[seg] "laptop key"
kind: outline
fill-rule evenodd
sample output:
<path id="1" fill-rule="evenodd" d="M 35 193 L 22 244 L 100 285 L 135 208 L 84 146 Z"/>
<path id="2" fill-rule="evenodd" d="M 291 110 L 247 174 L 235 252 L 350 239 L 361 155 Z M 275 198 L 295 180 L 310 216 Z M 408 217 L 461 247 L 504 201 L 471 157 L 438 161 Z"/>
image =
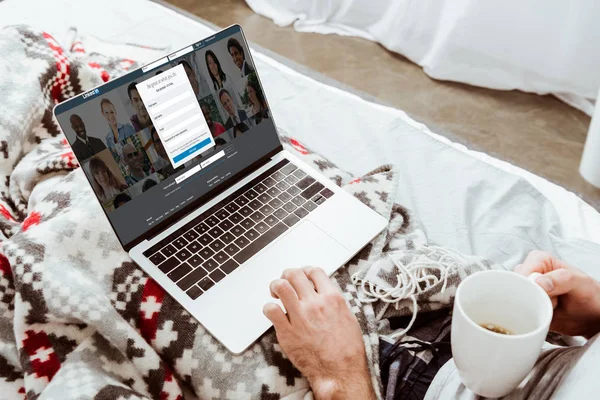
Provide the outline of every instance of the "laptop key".
<path id="1" fill-rule="evenodd" d="M 199 253 L 204 259 L 210 259 L 215 253 L 213 250 L 208 247 L 204 247 Z"/>
<path id="2" fill-rule="evenodd" d="M 189 243 L 186 249 L 191 252 L 190 253 L 194 254 L 198 252 L 201 248 L 202 247 L 198 241 L 194 240 L 193 242 Z"/>
<path id="3" fill-rule="evenodd" d="M 297 207 L 296 206 L 296 205 L 290 202 L 291 203 L 288 203 L 284 204 L 283 209 L 289 213 L 293 212 Z"/>
<path id="4" fill-rule="evenodd" d="M 251 215 L 250 216 L 249 218 L 257 223 L 260 221 L 261 221 L 264 219 L 264 215 L 261 212 L 257 211 Z"/>
<path id="5" fill-rule="evenodd" d="M 302 190 L 304 190 L 313 184 L 313 183 L 317 181 L 313 178 L 309 176 L 307 176 L 300 181 L 295 185 Z"/>
<path id="6" fill-rule="evenodd" d="M 264 215 L 268 215 L 270 214 L 275 210 L 270 205 L 267 204 L 265 205 L 258 210 Z"/>
<path id="7" fill-rule="evenodd" d="M 229 219 L 233 224 L 237 224 L 241 221 L 242 221 L 244 217 L 238 213 L 233 213 L 229 218 Z"/>
<path id="8" fill-rule="evenodd" d="M 252 228 L 255 224 L 250 218 L 246 218 L 239 224 L 247 230 Z"/>
<path id="9" fill-rule="evenodd" d="M 187 261 L 187 263 L 191 265 L 194 268 L 198 267 L 202 262 L 203 261 L 202 257 L 196 254 L 194 255 L 192 255 Z"/>
<path id="10" fill-rule="evenodd" d="M 186 290 L 203 278 L 208 275 L 206 271 L 202 268 L 198 268 L 193 271 L 180 280 L 177 284 L 182 290 Z"/>
<path id="11" fill-rule="evenodd" d="M 217 238 L 223 234 L 224 232 L 223 230 L 218 227 L 213 227 L 209 232 L 209 233 L 213 238 Z"/>
<path id="12" fill-rule="evenodd" d="M 201 235 L 207 232 L 209 228 L 206 224 L 202 223 L 198 225 L 194 228 L 200 235 Z"/>
<path id="13" fill-rule="evenodd" d="M 235 245 L 239 247 L 240 248 L 242 248 L 248 245 L 251 242 L 245 236 L 241 236 L 234 241 Z"/>
<path id="14" fill-rule="evenodd" d="M 280 208 L 283 203 L 280 199 L 276 198 L 274 198 L 267 204 L 270 206 L 274 209 Z"/>
<path id="15" fill-rule="evenodd" d="M 291 200 L 292 196 L 289 194 L 285 192 L 282 192 L 278 197 L 278 199 L 285 203 Z"/>
<path id="16" fill-rule="evenodd" d="M 253 189 L 249 189 L 248 191 L 244 193 L 245 196 L 250 200 L 251 200 L 255 199 L 258 195 Z"/>
<path id="17" fill-rule="evenodd" d="M 286 225 L 290 227 L 297 223 L 300 219 L 294 214 L 290 214 L 289 216 L 284 219 L 283 220 L 283 221 Z"/>
<path id="18" fill-rule="evenodd" d="M 220 264 L 224 263 L 225 261 L 229 259 L 229 257 L 224 251 L 220 251 L 214 255 L 213 259 Z"/>
<path id="19" fill-rule="evenodd" d="M 225 246 L 226 245 L 232 242 L 236 237 L 231 232 L 227 232 L 223 234 L 219 239 L 224 242 Z"/>
<path id="20" fill-rule="evenodd" d="M 204 222 L 209 228 L 214 226 L 218 224 L 219 220 L 215 215 L 213 215 L 211 216 L 205 220 L 204 221 Z"/>
<path id="21" fill-rule="evenodd" d="M 299 181 L 299 179 L 293 175 L 290 175 L 286 177 L 285 180 L 288 184 L 293 185 Z"/>
<path id="22" fill-rule="evenodd" d="M 220 269 L 217 269 L 210 273 L 209 277 L 216 283 L 217 283 L 221 280 L 226 276 Z"/>
<path id="23" fill-rule="evenodd" d="M 271 175 L 271 178 L 278 182 L 284 179 L 285 177 L 285 175 L 278 171 Z"/>
<path id="24" fill-rule="evenodd" d="M 229 256 L 233 256 L 235 254 L 240 251 L 239 247 L 232 243 L 225 247 L 225 251 Z"/>
<path id="25" fill-rule="evenodd" d="M 195 240 L 199 235 L 195 230 L 189 230 L 182 236 L 189 242 L 191 242 Z"/>
<path id="26" fill-rule="evenodd" d="M 273 215 L 269 215 L 265 218 L 264 222 L 266 222 L 269 226 L 273 226 L 277 224 L 279 222 L 278 218 Z"/>
<path id="27" fill-rule="evenodd" d="M 190 298 L 194 300 L 198 298 L 203 292 L 198 286 L 194 286 L 187 290 L 186 293 Z"/>
<path id="28" fill-rule="evenodd" d="M 296 196 L 290 201 L 293 203 L 297 206 L 299 207 L 300 206 L 303 204 L 304 204 L 305 200 L 304 198 L 300 196 Z"/>
<path id="29" fill-rule="evenodd" d="M 187 245 L 187 240 L 180 236 L 171 243 L 176 249 L 181 249 Z"/>
<path id="30" fill-rule="evenodd" d="M 279 181 L 276 186 L 279 190 L 283 191 L 287 190 L 290 186 L 284 181 Z"/>
<path id="31" fill-rule="evenodd" d="M 229 216 L 229 212 L 223 208 L 215 213 L 216 216 L 221 220 L 225 219 Z"/>
<path id="32" fill-rule="evenodd" d="M 282 234 L 288 229 L 284 224 L 278 223 L 267 232 L 238 253 L 233 258 L 237 263 L 242 264 L 253 256 Z"/>
<path id="33" fill-rule="evenodd" d="M 294 214 L 300 218 L 304 218 L 305 216 L 309 214 L 309 212 L 305 209 L 303 207 L 299 207 L 298 209 L 294 211 Z"/>
<path id="34" fill-rule="evenodd" d="M 243 217 L 247 217 L 253 213 L 253 209 L 247 206 L 245 206 L 239 210 L 239 212 Z"/>
<path id="35" fill-rule="evenodd" d="M 311 201 L 309 199 L 303 206 L 304 208 L 310 212 L 317 208 L 317 205 Z"/>
<path id="36" fill-rule="evenodd" d="M 268 177 L 262 181 L 262 185 L 263 184 L 269 188 L 270 188 L 277 183 L 277 181 L 271 177 Z"/>
<path id="37" fill-rule="evenodd" d="M 269 225 L 268 225 L 264 222 L 262 221 L 256 224 L 254 229 L 260 233 L 262 234 L 268 230 L 269 229 Z"/>
<path id="38" fill-rule="evenodd" d="M 245 237 L 249 239 L 250 241 L 254 241 L 259 235 L 257 231 L 253 229 L 251 229 L 246 232 Z"/>
<path id="39" fill-rule="evenodd" d="M 258 200 L 259 200 L 264 204 L 266 204 L 272 199 L 271 196 L 265 193 L 263 193 L 258 196 Z"/>
<path id="40" fill-rule="evenodd" d="M 203 234 L 198 240 L 201 244 L 205 246 L 212 242 L 213 240 L 213 238 L 208 234 Z"/>
<path id="41" fill-rule="evenodd" d="M 295 176 L 299 179 L 300 179 L 304 178 L 307 174 L 302 170 L 301 169 L 297 169 L 293 174 Z"/>
<path id="42" fill-rule="evenodd" d="M 221 266 L 222 271 L 226 273 L 227 274 L 231 274 L 239 265 L 239 263 L 232 259 L 231 259 Z"/>
<path id="43" fill-rule="evenodd" d="M 334 192 L 327 188 L 325 188 L 319 193 L 323 196 L 328 199 L 329 198 L 334 195 Z"/>
<path id="44" fill-rule="evenodd" d="M 256 200 L 251 201 L 248 205 L 251 209 L 255 211 L 259 209 L 263 205 L 258 199 L 254 199 Z"/>
<path id="45" fill-rule="evenodd" d="M 177 250 L 175 247 L 170 244 L 167 245 L 161 249 L 161 253 L 162 253 L 167 257 L 174 255 Z"/>
<path id="46" fill-rule="evenodd" d="M 242 206 L 246 205 L 249 201 L 245 196 L 241 195 L 235 201 L 236 204 L 240 206 Z"/>
<path id="47" fill-rule="evenodd" d="M 225 208 L 226 210 L 231 213 L 235 213 L 240 207 L 239 205 L 234 202 L 232 202 L 225 206 Z"/>
<path id="48" fill-rule="evenodd" d="M 297 168 L 294 164 L 290 163 L 289 163 L 278 171 L 285 175 L 288 175 L 295 171 Z"/>
<path id="49" fill-rule="evenodd" d="M 169 259 L 168 259 L 157 267 L 162 271 L 162 272 L 166 274 L 170 272 L 182 263 L 176 258 L 174 257 Z"/>
<path id="50" fill-rule="evenodd" d="M 185 263 L 184 263 L 171 272 L 166 275 L 174 282 L 176 282 L 192 271 L 192 267 Z"/>
<path id="51" fill-rule="evenodd" d="M 232 227 L 235 225 L 229 219 L 225 219 L 219 223 L 218 227 L 224 231 L 228 231 Z"/>
<path id="52" fill-rule="evenodd" d="M 218 267 L 218 263 L 214 260 L 213 259 L 209 259 L 205 261 L 204 261 L 202 265 L 202 266 L 206 271 L 210 272 L 214 270 L 214 269 Z"/>
<path id="53" fill-rule="evenodd" d="M 281 192 L 278 188 L 274 187 L 273 187 L 268 190 L 267 191 L 266 193 L 273 197 L 274 197 L 278 196 Z"/>
<path id="54" fill-rule="evenodd" d="M 218 239 L 214 241 L 208 246 L 215 252 L 217 252 L 223 249 L 224 245 L 224 243 L 220 240 Z"/>
<path id="55" fill-rule="evenodd" d="M 150 257 L 149 258 L 150 260 L 153 264 L 158 266 L 161 263 L 166 260 L 166 258 L 162 253 L 158 252 L 156 253 Z"/>
<path id="56" fill-rule="evenodd" d="M 253 188 L 257 193 L 261 194 L 265 192 L 268 189 L 267 186 L 261 183 L 257 183 Z"/>
<path id="57" fill-rule="evenodd" d="M 214 282 L 208 277 L 203 278 L 198 284 L 199 287 L 205 292 L 214 286 Z"/>
<path id="58" fill-rule="evenodd" d="M 300 195 L 306 199 L 308 199 L 312 198 L 315 194 L 319 193 L 324 187 L 321 183 L 317 182 L 302 192 Z"/>
<path id="59" fill-rule="evenodd" d="M 230 232 L 237 238 L 245 232 L 245 230 L 241 225 L 237 225 L 233 227 Z"/>
<path id="60" fill-rule="evenodd" d="M 184 261 L 188 259 L 192 254 L 187 249 L 183 249 L 176 253 L 177 258 L 182 261 Z"/>
<path id="61" fill-rule="evenodd" d="M 281 208 L 277 210 L 272 214 L 275 216 L 280 219 L 284 219 L 288 214 L 289 213 L 282 208 Z"/>
<path id="62" fill-rule="evenodd" d="M 294 186 L 292 186 L 286 191 L 292 196 L 297 196 L 301 191 L 298 187 Z"/>

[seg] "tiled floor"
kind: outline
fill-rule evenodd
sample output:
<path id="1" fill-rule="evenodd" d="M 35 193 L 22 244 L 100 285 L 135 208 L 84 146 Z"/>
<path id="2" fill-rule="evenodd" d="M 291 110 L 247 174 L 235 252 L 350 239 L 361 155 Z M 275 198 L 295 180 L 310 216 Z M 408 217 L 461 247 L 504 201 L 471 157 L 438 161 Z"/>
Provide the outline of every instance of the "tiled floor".
<path id="1" fill-rule="evenodd" d="M 242 24 L 249 40 L 350 86 L 368 93 L 405 111 L 414 118 L 427 124 L 434 131 L 466 145 L 505 160 L 546 178 L 578 194 L 595 208 L 600 210 L 600 190 L 585 182 L 577 172 L 590 119 L 584 114 L 564 104 L 552 96 L 539 96 L 516 91 L 504 92 L 472 87 L 464 84 L 434 81 L 423 73 L 420 68 L 406 59 L 372 42 L 356 38 L 295 32 L 291 27 L 278 27 L 270 20 L 256 14 L 241 0 L 167 0 L 173 4 L 219 26 L 227 26 L 234 23 Z"/>

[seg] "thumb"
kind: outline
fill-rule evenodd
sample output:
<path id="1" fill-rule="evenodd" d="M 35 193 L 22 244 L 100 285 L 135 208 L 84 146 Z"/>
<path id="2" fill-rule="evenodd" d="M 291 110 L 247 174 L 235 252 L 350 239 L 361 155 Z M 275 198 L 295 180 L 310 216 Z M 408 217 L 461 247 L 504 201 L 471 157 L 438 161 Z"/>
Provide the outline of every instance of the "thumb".
<path id="1" fill-rule="evenodd" d="M 570 269 L 561 268 L 547 273 L 537 277 L 534 281 L 545 290 L 549 296 L 553 297 L 562 295 L 568 293 L 576 287 L 577 281 L 575 273 Z"/>

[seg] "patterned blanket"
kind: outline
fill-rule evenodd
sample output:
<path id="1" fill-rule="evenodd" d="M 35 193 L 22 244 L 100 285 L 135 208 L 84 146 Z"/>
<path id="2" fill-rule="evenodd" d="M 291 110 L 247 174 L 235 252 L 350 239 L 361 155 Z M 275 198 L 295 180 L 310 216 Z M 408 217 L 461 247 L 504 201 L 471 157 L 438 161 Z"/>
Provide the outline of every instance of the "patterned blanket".
<path id="1" fill-rule="evenodd" d="M 219 344 L 190 315 L 136 265 L 121 248 L 52 114 L 53 105 L 137 66 L 135 61 L 86 52 L 83 44 L 76 40 L 63 48 L 50 35 L 18 26 L 0 30 L 0 100 L 0 168 L 3 178 L 0 187 L 0 399 L 117 399 L 152 398 L 156 399 L 211 398 L 248 399 L 288 399 L 313 398 L 307 382 L 282 353 L 271 330 L 242 355 L 232 355 Z M 474 259 L 452 260 L 445 271 L 434 269 L 447 256 L 428 248 L 425 231 L 404 207 L 394 203 L 398 186 L 393 166 L 384 166 L 361 177 L 353 177 L 291 138 L 282 137 L 284 145 L 390 221 L 388 228 L 332 278 L 345 295 L 362 328 L 374 386 L 379 397 L 393 398 L 397 382 L 415 382 L 410 373 L 421 370 L 412 366 L 389 388 L 388 369 L 403 348 L 426 367 L 433 358 L 426 348 L 410 349 L 415 339 L 421 344 L 435 341 L 448 331 L 448 310 L 455 288 L 464 275 L 491 265 Z M 428 274 L 436 279 L 406 295 L 398 294 L 404 271 L 424 260 L 433 264 Z M 436 335 L 424 329 L 415 312 L 441 310 L 444 314 L 427 313 L 442 321 Z M 380 366 L 380 338 L 386 339 L 385 366 L 383 382 Z M 388 259 L 389 254 L 394 262 L 373 264 Z M 396 320 L 408 315 L 409 321 Z"/>

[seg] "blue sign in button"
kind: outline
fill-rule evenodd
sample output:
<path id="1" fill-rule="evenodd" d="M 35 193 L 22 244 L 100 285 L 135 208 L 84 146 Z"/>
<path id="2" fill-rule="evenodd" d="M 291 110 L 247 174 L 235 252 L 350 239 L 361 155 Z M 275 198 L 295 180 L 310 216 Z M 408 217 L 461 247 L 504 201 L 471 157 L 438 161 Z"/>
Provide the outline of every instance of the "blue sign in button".
<path id="1" fill-rule="evenodd" d="M 207 138 L 186 150 L 174 157 L 173 158 L 173 163 L 177 163 L 182 160 L 195 153 L 206 146 L 211 143 L 211 138 Z"/>

